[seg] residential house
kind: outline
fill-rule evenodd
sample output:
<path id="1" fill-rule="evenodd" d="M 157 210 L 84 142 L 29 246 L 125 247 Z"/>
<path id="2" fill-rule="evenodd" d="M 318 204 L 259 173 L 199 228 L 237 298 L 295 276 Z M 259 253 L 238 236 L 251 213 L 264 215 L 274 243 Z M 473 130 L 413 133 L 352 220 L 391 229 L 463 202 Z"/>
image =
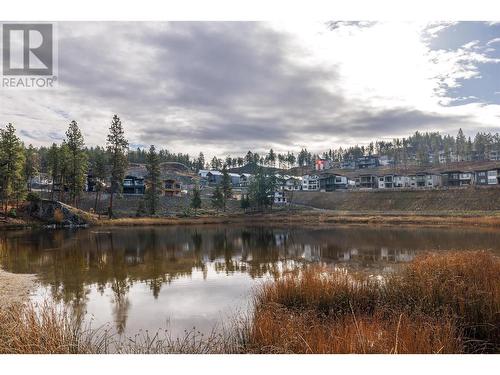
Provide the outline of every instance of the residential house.
<path id="1" fill-rule="evenodd" d="M 287 198 L 284 190 L 282 189 L 281 189 L 274 192 L 274 201 L 273 199 L 274 204 L 279 204 L 277 205 L 286 204 L 287 202 Z"/>
<path id="2" fill-rule="evenodd" d="M 394 188 L 394 179 L 395 175 L 393 174 L 386 174 L 388 175 L 378 176 L 378 188 L 383 189 L 390 188 Z"/>
<path id="3" fill-rule="evenodd" d="M 340 162 L 340 169 L 356 169 L 356 161 L 354 160 L 345 160 Z"/>
<path id="4" fill-rule="evenodd" d="M 494 161 L 500 161 L 500 151 L 498 150 L 491 150 L 489 153 L 489 160 Z"/>
<path id="5" fill-rule="evenodd" d="M 319 175 L 318 175 L 312 174 L 314 175 L 304 175 L 302 178 L 302 190 L 305 191 L 317 191 L 320 189 L 319 180 Z"/>
<path id="6" fill-rule="evenodd" d="M 408 176 L 400 175 L 393 175 L 393 187 L 396 188 L 405 188 L 410 187 L 410 179 Z"/>
<path id="7" fill-rule="evenodd" d="M 209 170 L 199 170 L 198 172 L 198 176 L 204 179 L 208 178 L 207 177 L 207 174 L 211 171 Z"/>
<path id="8" fill-rule="evenodd" d="M 475 183 L 478 185 L 496 185 L 500 184 L 500 169 L 492 169 L 488 170 L 480 170 L 475 172 Z"/>
<path id="9" fill-rule="evenodd" d="M 240 186 L 243 187 L 248 187 L 250 183 L 253 176 L 252 174 L 244 173 L 240 175 Z"/>
<path id="10" fill-rule="evenodd" d="M 433 188 L 441 185 L 442 179 L 440 175 L 434 173 L 426 172 L 417 172 L 419 173 L 412 174 L 408 176 L 409 180 L 409 186 L 413 188 Z"/>
<path id="11" fill-rule="evenodd" d="M 321 158 L 315 160 L 315 169 L 316 171 L 320 171 L 331 168 L 331 164 L 330 160 Z"/>
<path id="12" fill-rule="evenodd" d="M 452 187 L 461 186 L 461 183 L 460 176 L 462 172 L 457 170 L 451 170 L 453 171 L 448 171 L 441 173 L 443 186 L 447 186 Z"/>
<path id="13" fill-rule="evenodd" d="M 288 177 L 284 182 L 284 189 L 288 191 L 297 191 L 302 189 L 302 181 L 300 178 L 296 177 Z"/>
<path id="14" fill-rule="evenodd" d="M 210 170 L 206 175 L 206 178 L 209 184 L 211 184 L 216 185 L 221 183 L 222 181 L 223 173 L 219 171 L 214 170 Z"/>
<path id="15" fill-rule="evenodd" d="M 389 166 L 394 165 L 394 160 L 389 157 L 390 156 L 384 155 L 379 157 L 379 165 L 384 166 Z"/>
<path id="16" fill-rule="evenodd" d="M 475 172 L 476 177 L 475 181 L 477 185 L 488 185 L 488 170 L 478 170 L 476 171 Z M 495 171 L 494 171 L 495 173 L 497 172 Z"/>
<path id="17" fill-rule="evenodd" d="M 372 168 L 378 167 L 380 165 L 378 156 L 370 155 L 368 156 L 364 156 L 357 159 L 357 166 L 359 169 Z"/>
<path id="18" fill-rule="evenodd" d="M 332 174 L 326 174 L 319 177 L 319 190 L 325 192 L 331 192 L 331 191 L 347 189 L 348 187 L 348 177 L 340 175 L 331 173 Z"/>
<path id="19" fill-rule="evenodd" d="M 172 178 L 167 179 L 163 180 L 163 195 L 168 196 L 181 196 L 182 194 L 182 182 Z"/>
<path id="20" fill-rule="evenodd" d="M 145 193 L 145 189 L 144 178 L 142 177 L 135 176 L 131 175 L 127 175 L 124 179 L 122 185 L 122 190 L 123 194 L 137 195 L 141 195 Z"/>
<path id="21" fill-rule="evenodd" d="M 377 176 L 373 174 L 360 174 L 356 179 L 356 186 L 360 188 L 371 189 L 377 188 L 378 186 L 378 176 Z"/>
<path id="22" fill-rule="evenodd" d="M 240 174 L 234 173 L 228 173 L 229 177 L 230 177 L 231 181 L 233 187 L 237 187 L 240 186 Z"/>
<path id="23" fill-rule="evenodd" d="M 462 172 L 464 173 L 460 173 L 459 180 L 460 178 L 460 186 L 468 185 L 472 185 L 474 182 L 474 177 L 475 177 L 473 172 Z"/>

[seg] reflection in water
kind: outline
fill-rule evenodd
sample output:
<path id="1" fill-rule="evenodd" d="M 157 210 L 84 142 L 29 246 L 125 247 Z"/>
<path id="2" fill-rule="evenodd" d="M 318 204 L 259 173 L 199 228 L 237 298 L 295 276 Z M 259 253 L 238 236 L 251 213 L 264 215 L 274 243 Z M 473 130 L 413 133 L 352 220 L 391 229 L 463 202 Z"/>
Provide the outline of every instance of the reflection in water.
<path id="1" fill-rule="evenodd" d="M 338 227 L 325 229 L 244 227 L 232 226 L 196 226 L 198 227 L 126 228 L 44 231 L 0 232 L 0 266 L 8 271 L 18 273 L 37 273 L 40 285 L 33 298 L 38 299 L 47 296 L 72 307 L 76 313 L 90 312 L 99 323 L 115 321 L 117 333 L 133 332 L 141 328 L 160 328 L 169 317 L 182 329 L 194 326 L 210 328 L 221 316 L 221 311 L 245 305 L 252 287 L 263 277 L 277 277 L 285 267 L 312 262 L 336 265 L 374 273 L 391 271 L 401 263 L 408 262 L 418 253 L 425 250 L 468 249 L 491 249 L 500 253 L 500 232 L 492 230 L 364 227 Z"/>

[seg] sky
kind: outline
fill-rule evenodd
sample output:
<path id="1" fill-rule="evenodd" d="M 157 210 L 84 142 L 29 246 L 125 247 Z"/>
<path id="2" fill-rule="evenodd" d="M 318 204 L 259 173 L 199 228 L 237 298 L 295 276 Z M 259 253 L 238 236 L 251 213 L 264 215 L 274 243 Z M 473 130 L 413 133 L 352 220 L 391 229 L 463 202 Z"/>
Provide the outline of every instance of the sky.
<path id="1" fill-rule="evenodd" d="M 249 150 L 263 152 L 272 148 L 277 152 L 297 151 L 304 147 L 313 152 L 405 136 L 417 131 L 434 131 L 455 135 L 459 128 L 472 137 L 477 131 L 500 132 L 500 22 L 327 22 L 57 22 L 58 60 L 58 87 L 51 89 L 0 89 L 0 124 L 13 123 L 24 143 L 39 146 L 61 141 L 70 121 L 77 120 L 88 146 L 104 145 L 113 114 L 120 116 L 131 147 L 147 147 L 151 145 L 196 156 L 202 150 L 206 156 L 243 155 Z"/>

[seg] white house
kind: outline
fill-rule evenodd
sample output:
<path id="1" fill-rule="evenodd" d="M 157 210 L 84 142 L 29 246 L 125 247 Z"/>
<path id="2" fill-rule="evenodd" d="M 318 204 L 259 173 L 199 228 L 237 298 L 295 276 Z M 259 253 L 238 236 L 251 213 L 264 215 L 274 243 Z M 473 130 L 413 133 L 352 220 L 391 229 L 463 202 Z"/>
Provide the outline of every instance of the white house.
<path id="1" fill-rule="evenodd" d="M 285 204 L 287 203 L 287 199 L 284 190 L 279 190 L 274 192 L 274 204 Z"/>
<path id="2" fill-rule="evenodd" d="M 302 176 L 302 190 L 305 191 L 316 191 L 320 189 L 319 176 L 317 175 L 306 175 Z"/>
<path id="3" fill-rule="evenodd" d="M 198 176 L 202 178 L 207 178 L 207 174 L 211 171 L 209 170 L 199 170 L 198 172 Z"/>
<path id="4" fill-rule="evenodd" d="M 405 188 L 410 186 L 410 179 L 408 176 L 398 175 L 394 175 L 393 182 L 393 186 L 396 188 Z"/>
<path id="5" fill-rule="evenodd" d="M 285 180 L 284 187 L 285 190 L 290 191 L 296 191 L 301 190 L 302 186 L 302 179 L 298 177 L 289 177 L 289 178 Z"/>
<path id="6" fill-rule="evenodd" d="M 500 177 L 498 172 L 500 172 L 497 170 L 490 170 L 487 172 L 488 184 L 489 185 L 495 185 L 499 184 L 499 177 Z"/>

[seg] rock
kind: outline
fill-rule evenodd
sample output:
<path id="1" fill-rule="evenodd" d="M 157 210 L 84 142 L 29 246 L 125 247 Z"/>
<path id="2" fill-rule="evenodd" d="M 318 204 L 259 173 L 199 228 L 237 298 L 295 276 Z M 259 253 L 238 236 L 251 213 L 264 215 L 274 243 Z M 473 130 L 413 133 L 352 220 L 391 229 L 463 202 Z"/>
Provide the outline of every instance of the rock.
<path id="1" fill-rule="evenodd" d="M 29 210 L 31 215 L 32 216 L 54 226 L 71 227 L 77 227 L 86 226 L 89 224 L 89 220 L 85 216 L 83 212 L 73 207 L 58 201 L 46 200 L 42 200 L 32 203 Z"/>

